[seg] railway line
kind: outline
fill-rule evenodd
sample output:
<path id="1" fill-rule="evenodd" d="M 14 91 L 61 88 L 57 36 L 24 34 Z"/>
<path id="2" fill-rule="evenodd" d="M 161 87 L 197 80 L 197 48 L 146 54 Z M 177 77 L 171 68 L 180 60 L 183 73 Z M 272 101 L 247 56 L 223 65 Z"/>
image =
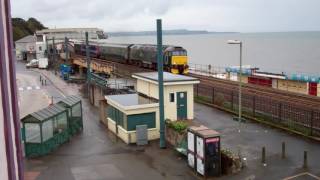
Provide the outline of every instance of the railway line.
<path id="1" fill-rule="evenodd" d="M 307 106 L 313 109 L 319 109 L 320 107 L 320 98 L 312 96 L 295 93 L 270 88 L 266 87 L 263 87 L 256 85 L 247 84 L 243 83 L 242 88 L 244 94 L 254 94 L 258 96 L 262 96 L 267 97 L 273 100 L 285 102 L 289 104 L 293 104 L 301 106 Z M 219 87 L 231 90 L 238 90 L 238 82 L 235 82 L 227 80 L 217 78 L 194 74 L 189 74 L 190 76 L 195 77 L 200 79 L 201 84 L 203 84 L 206 86 L 215 87 Z"/>
<path id="2" fill-rule="evenodd" d="M 266 87 L 262 87 L 257 85 L 247 84 L 243 83 L 242 88 L 243 94 L 247 94 L 265 97 L 267 97 L 272 100 L 279 101 L 292 105 L 296 105 L 301 106 L 308 107 L 312 109 L 320 109 L 320 98 L 312 96 L 295 93 Z M 113 60 L 107 60 L 95 58 L 90 57 L 92 62 L 96 62 L 104 66 L 110 66 L 114 67 L 113 74 L 119 77 L 131 78 L 131 74 L 143 71 L 153 71 L 156 69 L 150 69 L 133 65 L 121 63 L 117 62 Z M 217 87 L 226 89 L 231 90 L 238 90 L 238 82 L 231 81 L 217 78 L 200 75 L 189 73 L 189 76 L 195 77 L 199 79 L 201 84 L 205 86 L 212 87 Z M 81 58 L 85 60 L 86 56 L 77 55 L 73 55 L 73 58 Z"/>

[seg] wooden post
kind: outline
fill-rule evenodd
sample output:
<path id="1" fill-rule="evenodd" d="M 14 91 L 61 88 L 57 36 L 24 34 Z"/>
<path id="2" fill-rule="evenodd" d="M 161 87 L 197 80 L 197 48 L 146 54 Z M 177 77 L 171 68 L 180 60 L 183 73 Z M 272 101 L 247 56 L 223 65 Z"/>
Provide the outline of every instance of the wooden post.
<path id="1" fill-rule="evenodd" d="M 285 146 L 285 142 L 282 142 L 282 159 L 285 159 L 285 153 L 286 149 Z"/>
<path id="2" fill-rule="evenodd" d="M 231 91 L 231 109 L 233 112 L 234 108 L 234 93 L 235 92 Z"/>
<path id="3" fill-rule="evenodd" d="M 278 116 L 279 120 L 277 121 L 281 122 L 282 120 L 282 104 L 283 103 L 279 102 L 278 109 Z"/>
<path id="4" fill-rule="evenodd" d="M 196 90 L 197 94 L 197 98 L 199 95 L 199 84 L 197 84 L 196 86 L 197 88 Z"/>
<path id="5" fill-rule="evenodd" d="M 212 88 L 212 104 L 214 104 L 215 100 L 214 102 L 215 98 L 215 90 L 213 86 Z"/>
<path id="6" fill-rule="evenodd" d="M 304 151 L 304 157 L 303 168 L 307 168 L 308 167 L 307 162 L 308 164 L 307 160 L 308 162 L 307 157 L 307 151 Z"/>
<path id="7" fill-rule="evenodd" d="M 256 104 L 256 96 L 253 96 L 253 102 L 252 109 L 254 118 L 255 117 L 255 113 L 256 109 L 255 111 L 256 107 L 255 108 Z"/>
<path id="8" fill-rule="evenodd" d="M 314 112 L 312 109 L 311 114 L 310 127 L 310 135 L 313 135 L 313 122 L 314 116 Z"/>
<path id="9" fill-rule="evenodd" d="M 262 159 L 261 160 L 262 164 L 266 164 L 266 151 L 265 147 L 262 147 Z"/>

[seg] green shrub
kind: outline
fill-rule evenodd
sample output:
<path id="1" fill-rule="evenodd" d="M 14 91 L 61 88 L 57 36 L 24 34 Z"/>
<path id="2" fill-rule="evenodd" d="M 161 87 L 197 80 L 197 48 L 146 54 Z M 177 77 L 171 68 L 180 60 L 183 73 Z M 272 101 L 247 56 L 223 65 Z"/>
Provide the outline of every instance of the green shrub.
<path id="1" fill-rule="evenodd" d="M 180 133 L 186 130 L 188 126 L 188 124 L 186 122 L 182 121 L 172 121 L 168 119 L 165 121 L 168 128 L 171 128 Z"/>

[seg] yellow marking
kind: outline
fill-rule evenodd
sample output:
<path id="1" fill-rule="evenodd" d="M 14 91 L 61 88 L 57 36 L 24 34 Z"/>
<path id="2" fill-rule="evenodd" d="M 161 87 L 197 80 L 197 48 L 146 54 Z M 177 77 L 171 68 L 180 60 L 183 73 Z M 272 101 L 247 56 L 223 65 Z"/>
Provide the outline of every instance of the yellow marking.
<path id="1" fill-rule="evenodd" d="M 284 178 L 283 180 L 289 180 L 303 176 L 307 175 L 319 180 L 320 180 L 320 177 L 319 177 L 308 172 L 303 172 L 305 173 L 302 173 L 292 176 Z"/>
<path id="2" fill-rule="evenodd" d="M 187 56 L 172 56 L 172 64 L 174 65 L 187 64 L 188 59 Z"/>

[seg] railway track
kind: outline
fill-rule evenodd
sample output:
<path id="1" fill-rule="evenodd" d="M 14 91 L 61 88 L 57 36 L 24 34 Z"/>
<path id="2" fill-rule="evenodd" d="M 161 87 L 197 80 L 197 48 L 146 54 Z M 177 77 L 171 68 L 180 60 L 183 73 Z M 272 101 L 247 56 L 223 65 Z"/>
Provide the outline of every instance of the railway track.
<path id="1" fill-rule="evenodd" d="M 307 106 L 313 109 L 320 109 L 320 98 L 307 95 L 300 94 L 287 91 L 284 91 L 267 87 L 263 87 L 255 85 L 247 84 L 244 83 L 242 86 L 243 93 L 253 95 L 267 97 L 271 99 L 276 101 L 280 101 L 284 102 L 288 104 L 294 104 L 300 106 Z M 131 74 L 143 71 L 156 71 L 149 69 L 145 68 L 134 65 L 125 64 L 121 63 L 111 60 L 107 60 L 95 58 L 91 57 L 91 61 L 97 62 L 103 65 L 107 66 L 111 66 L 115 67 L 113 74 L 120 77 L 131 78 Z M 195 77 L 199 79 L 201 84 L 210 87 L 217 87 L 224 88 L 230 90 L 238 90 L 238 84 L 237 82 L 211 77 L 200 75 L 190 73 L 189 76 Z M 79 57 L 84 59 L 87 57 L 79 55 L 75 55 L 74 57 Z"/>
<path id="2" fill-rule="evenodd" d="M 268 97 L 269 98 L 278 101 L 283 101 L 289 104 L 295 104 L 301 106 L 307 106 L 313 109 L 319 109 L 320 107 L 320 98 L 307 95 L 300 94 L 286 91 L 279 90 L 267 87 L 257 86 L 258 85 L 245 84 L 245 82 L 242 86 L 243 93 L 254 94 L 260 96 Z M 237 82 L 221 79 L 194 74 L 189 74 L 190 76 L 198 78 L 203 85 L 214 87 L 219 87 L 234 90 L 238 90 L 238 82 Z"/>

